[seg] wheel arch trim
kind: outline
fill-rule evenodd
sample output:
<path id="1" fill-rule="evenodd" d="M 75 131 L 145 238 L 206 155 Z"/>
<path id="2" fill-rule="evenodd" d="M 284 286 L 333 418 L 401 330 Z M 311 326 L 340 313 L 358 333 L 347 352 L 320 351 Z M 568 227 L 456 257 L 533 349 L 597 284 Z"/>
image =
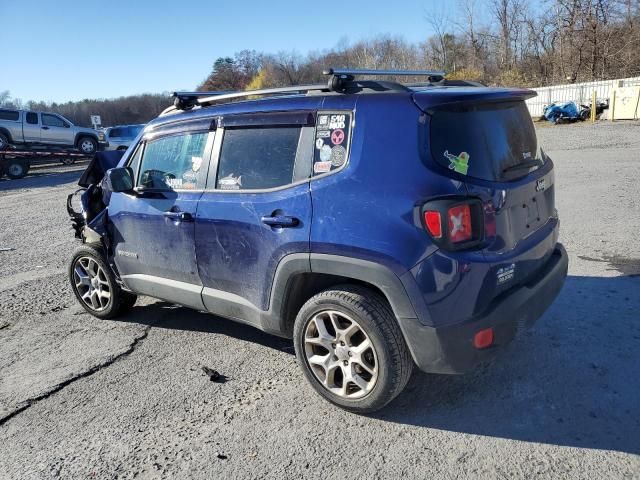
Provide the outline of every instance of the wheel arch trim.
<path id="1" fill-rule="evenodd" d="M 98 136 L 89 132 L 77 132 L 75 135 L 74 142 L 74 146 L 78 146 L 79 142 L 82 138 L 87 137 L 91 138 L 96 141 L 96 149 L 97 149 L 99 142 Z"/>
<path id="2" fill-rule="evenodd" d="M 12 144 L 13 142 L 12 136 L 10 131 L 6 128 L 4 127 L 0 127 L 0 134 L 2 134 L 6 137 L 9 144 Z"/>

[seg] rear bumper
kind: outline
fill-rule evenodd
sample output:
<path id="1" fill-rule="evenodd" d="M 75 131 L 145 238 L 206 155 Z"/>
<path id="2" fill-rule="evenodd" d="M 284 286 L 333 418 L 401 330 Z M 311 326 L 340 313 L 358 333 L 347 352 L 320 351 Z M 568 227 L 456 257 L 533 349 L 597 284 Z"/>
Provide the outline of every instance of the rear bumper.
<path id="1" fill-rule="evenodd" d="M 518 332 L 531 326 L 547 309 L 555 299 L 563 286 L 568 271 L 568 258 L 564 247 L 558 243 L 553 253 L 541 271 L 524 286 L 509 291 L 494 300 L 485 314 L 464 322 L 440 327 L 424 326 L 418 319 L 402 318 L 398 320 L 415 362 L 421 370 L 433 373 L 464 373 L 478 364 L 491 360 L 501 348 L 513 340 Z M 490 327 L 494 328 L 494 341 L 491 347 L 483 349 L 474 348 L 473 339 L 476 332 Z"/>

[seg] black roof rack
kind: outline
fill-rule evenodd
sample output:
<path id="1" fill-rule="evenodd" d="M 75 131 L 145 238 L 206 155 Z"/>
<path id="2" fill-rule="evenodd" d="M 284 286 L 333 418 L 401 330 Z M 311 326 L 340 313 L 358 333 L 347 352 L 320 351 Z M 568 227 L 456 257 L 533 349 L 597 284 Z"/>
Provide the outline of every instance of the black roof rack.
<path id="1" fill-rule="evenodd" d="M 428 77 L 428 82 L 433 83 L 438 82 L 443 80 L 445 75 L 445 71 L 403 70 L 382 70 L 360 69 L 338 69 L 330 68 L 323 71 L 323 75 L 329 75 L 329 86 L 336 91 L 342 91 L 348 88 L 350 82 L 354 82 L 355 76 L 424 76 Z M 387 83 L 393 83 L 402 86 L 402 84 L 395 82 L 384 82 Z"/>
<path id="2" fill-rule="evenodd" d="M 366 80 L 355 81 L 355 76 L 427 76 L 429 81 L 425 85 L 441 82 L 444 78 L 445 71 L 399 70 L 340 69 L 328 68 L 322 73 L 329 76 L 328 84 L 314 84 L 244 91 L 180 92 L 173 92 L 174 106 L 166 109 L 161 116 L 175 110 L 189 110 L 196 106 L 208 106 L 221 101 L 246 97 L 297 94 L 320 92 L 358 93 L 364 90 L 377 91 L 409 91 L 408 87 L 398 82 Z"/>
<path id="3" fill-rule="evenodd" d="M 364 76 L 432 76 L 443 77 L 447 74 L 443 71 L 433 70 L 383 70 L 361 69 L 338 69 L 330 68 L 323 71 L 323 75 L 348 75 L 353 76 L 357 75 Z"/>

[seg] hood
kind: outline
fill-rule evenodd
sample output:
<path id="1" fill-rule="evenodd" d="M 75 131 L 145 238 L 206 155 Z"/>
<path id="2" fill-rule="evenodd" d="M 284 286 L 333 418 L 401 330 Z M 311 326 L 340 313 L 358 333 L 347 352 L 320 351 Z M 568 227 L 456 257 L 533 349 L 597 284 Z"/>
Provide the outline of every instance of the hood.
<path id="1" fill-rule="evenodd" d="M 105 175 L 106 171 L 117 166 L 125 151 L 123 150 L 116 150 L 110 151 L 97 152 L 81 176 L 78 182 L 78 186 L 87 187 L 92 184 L 96 185 L 99 184 Z"/>
<path id="2" fill-rule="evenodd" d="M 97 136 L 99 132 L 96 130 L 92 128 L 88 128 L 84 127 L 74 126 L 77 132 L 86 133 L 93 134 L 91 135 Z"/>

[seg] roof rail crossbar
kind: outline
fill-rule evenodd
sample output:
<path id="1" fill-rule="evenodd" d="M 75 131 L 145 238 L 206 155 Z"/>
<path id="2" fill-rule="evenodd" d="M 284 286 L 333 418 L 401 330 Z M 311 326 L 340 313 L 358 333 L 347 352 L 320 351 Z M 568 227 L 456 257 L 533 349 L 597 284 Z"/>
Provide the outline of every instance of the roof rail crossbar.
<path id="1" fill-rule="evenodd" d="M 381 76 L 425 76 L 444 77 L 447 72 L 435 70 L 431 71 L 427 70 L 383 70 L 361 69 L 338 69 L 330 68 L 323 71 L 323 75 L 344 75 L 353 76 L 357 75 L 374 76 L 378 75 Z"/>
<path id="2" fill-rule="evenodd" d="M 430 82 L 438 82 L 444 79 L 445 71 L 402 70 L 382 70 L 360 69 L 340 69 L 330 68 L 323 70 L 323 74 L 329 76 L 328 84 L 331 90 L 336 91 L 344 91 L 348 89 L 350 85 L 354 80 L 355 76 L 426 76 Z M 399 89 L 402 85 L 398 83 L 397 85 Z M 393 82 L 384 82 L 388 84 Z"/>

